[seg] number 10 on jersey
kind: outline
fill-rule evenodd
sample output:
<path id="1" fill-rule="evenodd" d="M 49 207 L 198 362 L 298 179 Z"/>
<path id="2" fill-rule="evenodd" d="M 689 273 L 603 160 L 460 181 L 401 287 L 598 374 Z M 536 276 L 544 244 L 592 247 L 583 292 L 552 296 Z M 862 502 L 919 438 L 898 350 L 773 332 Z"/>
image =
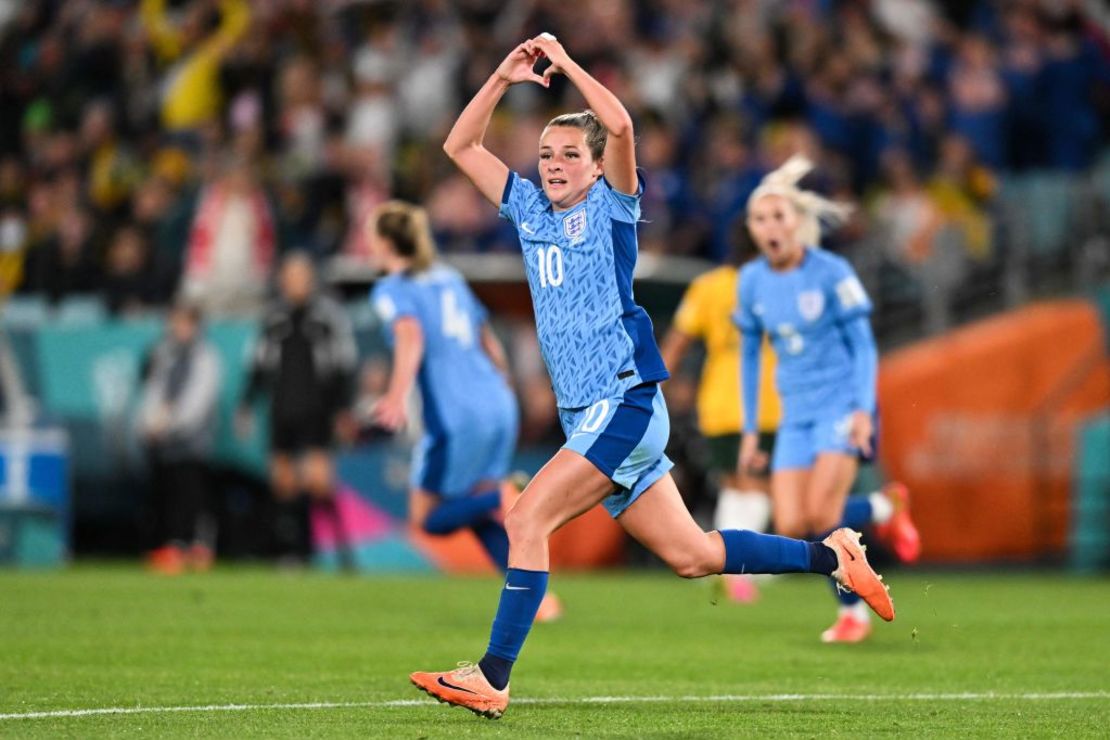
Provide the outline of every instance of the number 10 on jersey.
<path id="1" fill-rule="evenodd" d="M 560 248 L 556 245 L 552 245 L 547 248 L 538 248 L 536 252 L 537 256 L 537 262 L 541 288 L 557 287 L 563 283 L 564 277 L 563 257 Z"/>

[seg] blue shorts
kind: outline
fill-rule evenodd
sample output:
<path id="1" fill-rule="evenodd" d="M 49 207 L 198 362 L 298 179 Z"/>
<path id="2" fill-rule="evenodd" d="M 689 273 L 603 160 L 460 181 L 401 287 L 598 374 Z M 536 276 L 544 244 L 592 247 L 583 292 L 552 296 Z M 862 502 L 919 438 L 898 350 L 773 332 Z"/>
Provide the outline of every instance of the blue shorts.
<path id="1" fill-rule="evenodd" d="M 459 498 L 475 493 L 477 485 L 485 481 L 500 481 L 507 476 L 517 440 L 518 430 L 518 410 L 510 394 L 508 403 L 491 404 L 479 418 L 452 420 L 449 427 L 441 426 L 432 430 L 432 424 L 426 424 L 429 428 L 414 449 L 411 470 L 411 485 L 446 498 Z"/>
<path id="2" fill-rule="evenodd" d="M 630 389 L 621 396 L 604 399 L 588 407 L 559 409 L 560 421 L 568 440 L 562 447 L 583 455 L 615 484 L 616 490 L 601 502 L 612 517 L 617 518 L 648 488 L 666 474 L 674 465 L 664 453 L 669 435 L 669 419 L 663 395 L 657 384 L 647 383 Z"/>
<path id="3" fill-rule="evenodd" d="M 848 404 L 821 415 L 810 421 L 793 423 L 785 421 L 779 429 L 776 437 L 772 461 L 772 470 L 808 469 L 813 466 L 818 454 L 832 452 L 859 456 L 860 450 L 850 443 L 851 423 L 853 410 Z"/>

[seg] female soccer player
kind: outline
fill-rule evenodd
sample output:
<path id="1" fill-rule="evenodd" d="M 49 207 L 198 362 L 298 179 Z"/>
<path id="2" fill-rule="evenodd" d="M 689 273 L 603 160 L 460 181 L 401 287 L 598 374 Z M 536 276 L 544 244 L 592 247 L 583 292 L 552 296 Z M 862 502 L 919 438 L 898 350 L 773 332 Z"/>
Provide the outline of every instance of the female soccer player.
<path id="1" fill-rule="evenodd" d="M 737 322 L 743 334 L 741 384 L 746 416 L 738 468 L 746 471 L 759 457 L 758 413 L 761 367 L 759 347 L 765 333 L 770 335 L 778 357 L 777 384 L 784 408 L 771 462 L 774 530 L 784 536 L 812 538 L 837 527 L 843 520 L 857 527 L 871 522 L 895 528 L 896 551 L 902 556 L 906 538 L 917 536 L 908 515 L 905 487 L 889 486 L 886 493 L 854 498 L 846 507 L 847 494 L 857 474 L 859 454 L 870 455 L 876 399 L 877 353 L 868 318 L 872 305 L 848 261 L 818 248 L 821 221 L 840 223 L 849 215 L 850 207 L 797 188 L 797 183 L 813 166 L 804 157 L 795 156 L 764 179 L 749 199 L 748 226 L 763 256 L 742 268 L 739 281 Z M 821 636 L 825 642 L 858 642 L 871 633 L 869 615 L 855 594 L 844 594 L 837 623 Z"/>
<path id="2" fill-rule="evenodd" d="M 508 568 L 509 541 L 502 521 L 502 484 L 508 471 L 518 432 L 518 409 L 506 377 L 508 370 L 504 349 L 488 323 L 486 311 L 456 270 L 439 262 L 424 209 L 408 203 L 393 201 L 379 205 L 371 214 L 368 243 L 372 260 L 388 275 L 376 283 L 371 299 L 393 346 L 394 360 L 388 390 L 372 409 L 375 423 L 393 432 L 405 425 L 407 397 L 415 384 L 420 386 L 425 433 L 413 453 L 410 498 L 410 522 L 432 535 L 445 535 L 469 526 L 502 573 Z M 548 593 L 537 617 L 541 622 L 556 618 L 562 609 L 554 595 Z"/>
<path id="3" fill-rule="evenodd" d="M 531 481 L 505 518 L 510 544 L 509 567 L 484 658 L 443 673 L 413 672 L 410 681 L 438 699 L 490 718 L 500 717 L 509 703 L 509 674 L 548 584 L 548 537 L 565 523 L 601 502 L 626 531 L 663 559 L 679 575 L 691 578 L 720 573 L 814 572 L 829 575 L 862 595 L 886 620 L 894 617 L 890 596 L 868 563 L 853 531 L 840 529 L 819 543 L 735 530 L 704 532 L 691 518 L 669 473 L 671 464 L 663 452 L 670 428 L 658 383 L 667 378 L 646 313 L 632 299 L 632 274 L 637 255 L 636 225 L 642 188 L 636 169 L 632 120 L 617 98 L 569 57 L 555 38 L 545 34 L 521 43 L 503 61 L 463 111 L 444 144 L 445 151 L 519 233 L 541 346 L 554 389 L 567 442 Z M 485 132 L 496 104 L 511 84 L 530 81 L 546 87 L 555 73 L 565 74 L 593 110 L 556 117 L 543 131 L 539 144 L 541 189 L 519 176 L 482 146 Z M 542 56 L 552 64 L 540 77 L 532 68 Z"/>

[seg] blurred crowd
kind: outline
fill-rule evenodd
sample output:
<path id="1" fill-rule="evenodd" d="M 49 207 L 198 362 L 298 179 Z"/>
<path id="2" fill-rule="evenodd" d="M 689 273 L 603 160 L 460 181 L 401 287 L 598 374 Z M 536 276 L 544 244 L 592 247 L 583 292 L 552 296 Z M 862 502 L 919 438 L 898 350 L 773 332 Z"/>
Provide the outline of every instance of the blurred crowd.
<path id="1" fill-rule="evenodd" d="M 724 261 L 734 240 L 747 196 L 763 174 L 796 150 L 806 151 L 820 163 L 817 188 L 867 204 L 847 240 L 878 224 L 894 258 L 910 266 L 927 261 L 936 233 L 955 227 L 961 248 L 976 259 L 991 250 L 990 203 L 999 175 L 1028 170 L 1083 171 L 1105 148 L 1110 110 L 1110 40 L 1107 8 L 1096 0 L 644 0 L 399 1 L 301 0 L 0 0 L 0 292 L 42 293 L 53 302 L 75 294 L 99 294 L 117 314 L 167 304 L 181 292 L 214 314 L 257 313 L 282 253 L 296 248 L 319 258 L 364 255 L 363 224 L 372 207 L 389 196 L 426 203 L 444 252 L 513 250 L 515 236 L 444 158 L 439 146 L 460 108 L 518 40 L 548 30 L 625 102 L 635 118 L 647 188 L 641 249 Z M 557 80 L 550 90 L 523 85 L 513 89 L 492 123 L 488 144 L 516 171 L 535 172 L 537 136 L 552 113 L 582 107 L 574 92 Z"/>

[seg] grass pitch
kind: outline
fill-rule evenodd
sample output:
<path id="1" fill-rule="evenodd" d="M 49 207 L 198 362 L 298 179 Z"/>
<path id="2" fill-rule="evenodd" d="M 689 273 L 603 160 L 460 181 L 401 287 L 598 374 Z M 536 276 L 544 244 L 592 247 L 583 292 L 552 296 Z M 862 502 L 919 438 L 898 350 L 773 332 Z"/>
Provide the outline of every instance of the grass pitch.
<path id="1" fill-rule="evenodd" d="M 872 641 L 859 646 L 825 646 L 817 638 L 834 612 L 829 588 L 819 579 L 794 576 L 777 579 L 754 606 L 711 605 L 707 586 L 654 572 L 554 576 L 552 584 L 568 606 L 564 621 L 534 629 L 513 677 L 514 704 L 496 723 L 435 703 L 407 684 L 407 672 L 417 669 L 444 670 L 458 660 L 480 658 L 501 584 L 495 579 L 362 578 L 235 568 L 176 579 L 162 579 L 122 566 L 84 566 L 60 573 L 0 573 L 0 737 L 154 736 L 383 737 L 529 736 L 640 737 L 799 735 L 1006 736 L 1104 736 L 1110 723 L 1110 581 L 1073 579 L 1058 574 L 950 575 L 892 572 L 888 577 L 899 613 L 894 624 L 878 624 Z"/>

